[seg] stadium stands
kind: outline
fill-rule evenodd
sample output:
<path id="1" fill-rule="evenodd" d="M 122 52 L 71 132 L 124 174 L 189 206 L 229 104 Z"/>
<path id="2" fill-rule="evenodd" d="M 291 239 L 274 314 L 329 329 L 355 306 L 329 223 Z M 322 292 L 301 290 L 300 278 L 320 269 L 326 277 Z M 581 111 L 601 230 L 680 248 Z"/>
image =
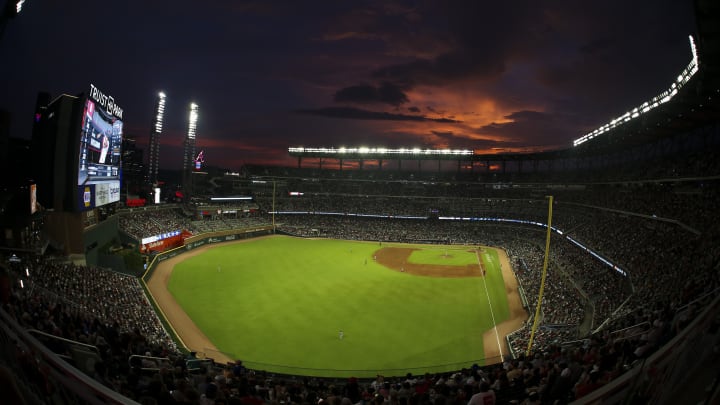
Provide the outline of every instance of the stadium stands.
<path id="1" fill-rule="evenodd" d="M 387 378 L 379 390 L 362 381 L 355 392 L 350 383 L 317 379 L 270 376 L 262 372 L 205 362 L 201 367 L 189 366 L 200 361 L 179 351 L 146 300 L 137 279 L 103 269 L 79 266 L 47 258 L 27 258 L 7 266 L 11 278 L 25 280 L 25 289 L 14 283 L 2 309 L 16 321 L 45 341 L 45 345 L 106 386 L 134 400 L 176 401 L 223 397 L 226 402 L 254 401 L 271 403 L 281 398 L 299 403 L 318 399 L 331 400 L 353 394 L 359 398 L 406 398 L 413 401 L 441 397 L 452 403 L 464 402 L 480 388 L 479 381 L 487 380 L 501 403 L 524 400 L 534 392 L 545 400 L 566 400 L 583 396 L 631 369 L 679 333 L 698 315 L 718 288 L 718 249 L 708 236 L 716 233 L 706 222 L 696 221 L 698 213 L 713 212 L 716 182 L 708 181 L 704 191 L 659 197 L 656 189 L 612 187 L 608 189 L 558 192 L 554 225 L 629 271 L 628 278 L 555 233 L 541 326 L 535 337 L 532 356 L 525 358 L 530 324 L 508 337 L 517 358 L 506 363 L 426 376 L 411 384 L 399 378 Z M 433 210 L 461 215 L 516 218 L 542 222 L 546 207 L 537 190 L 509 190 L 510 199 L 498 197 L 503 191 L 490 191 L 487 198 L 475 198 L 471 187 L 457 184 L 458 196 L 443 198 L 427 196 L 425 186 L 391 187 L 398 196 L 377 195 L 388 188 L 378 187 L 375 194 L 348 194 L 347 189 L 370 190 L 346 180 L 337 184 L 342 193 L 336 196 L 332 185 L 324 184 L 323 196 L 278 201 L 287 210 L 306 214 L 275 214 L 279 230 L 299 235 L 351 239 L 437 243 L 480 243 L 506 247 L 531 308 L 535 305 L 539 283 L 544 231 L 535 226 L 436 219 Z M 122 227 L 139 235 L 183 225 L 197 233 L 240 228 L 270 223 L 270 208 L 259 199 L 262 216 L 193 221 L 178 208 L 121 216 Z M 79 356 L 77 346 L 85 344 L 95 347 L 96 355 Z M 93 358 L 92 369 L 78 363 Z M 73 343 L 49 339 L 44 335 L 58 336 Z M 344 214 L 374 214 L 382 217 L 361 217 Z M 404 215 L 423 217 L 411 219 L 389 218 Z M 683 203 L 689 210 L 676 207 Z"/>
<path id="2" fill-rule="evenodd" d="M 123 231 L 132 236 L 139 242 L 144 238 L 153 236 L 168 232 L 190 228 L 190 221 L 180 208 L 174 207 L 162 209 L 151 209 L 137 208 L 125 210 L 119 217 L 120 226 Z"/>

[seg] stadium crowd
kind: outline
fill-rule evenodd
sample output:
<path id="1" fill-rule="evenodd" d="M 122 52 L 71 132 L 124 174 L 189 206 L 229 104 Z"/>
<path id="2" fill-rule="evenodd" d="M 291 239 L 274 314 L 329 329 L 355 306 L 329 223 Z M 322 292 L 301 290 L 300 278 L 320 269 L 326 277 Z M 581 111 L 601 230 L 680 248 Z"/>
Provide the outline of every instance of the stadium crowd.
<path id="1" fill-rule="evenodd" d="M 531 320 L 507 338 L 517 358 L 500 364 L 416 377 L 382 378 L 372 382 L 276 376 L 243 368 L 240 363 L 225 365 L 202 363 L 204 367 L 190 367 L 197 359 L 178 350 L 158 319 L 136 278 L 94 267 L 80 266 L 45 257 L 24 257 L 22 262 L 7 265 L 12 278 L 25 280 L 24 288 L 12 282 L 9 294 L 3 297 L 3 310 L 26 328 L 97 347 L 98 358 L 88 375 L 125 396 L 146 403 L 333 404 L 473 404 L 473 394 L 493 392 L 498 402 L 562 403 L 584 395 L 617 377 L 680 332 L 702 308 L 702 299 L 718 292 L 720 247 L 713 243 L 717 234 L 712 225 L 697 218 L 718 208 L 713 192 L 664 195 L 656 190 L 612 188 L 606 195 L 592 190 L 559 192 L 553 224 L 565 234 L 555 234 L 543 304 L 542 323 L 534 339 L 532 353 L 526 357 Z M 275 214 L 278 229 L 294 235 L 348 239 L 432 243 L 482 244 L 506 248 L 531 310 L 536 305 L 543 259 L 544 230 L 539 226 L 475 221 L 439 220 L 440 216 L 500 217 L 545 222 L 546 205 L 535 190 L 485 190 L 463 185 L 445 185 L 439 193 L 426 184 L 410 184 L 398 189 L 394 183 L 379 185 L 367 181 L 322 183 L 314 185 L 323 193 L 302 198 L 278 198 L 274 211 L 298 211 L 303 214 Z M 138 238 L 177 229 L 191 229 L 198 233 L 269 224 L 273 210 L 266 199 L 258 198 L 259 216 L 202 220 L 202 229 L 184 209 L 174 208 L 120 214 L 120 227 Z M 566 239 L 567 235 L 589 247 L 627 273 L 622 274 Z M 50 339 L 46 344 L 57 352 L 71 357 L 72 351 L 68 342 Z M 436 198 L 438 194 L 458 192 L 447 198 Z M 476 197 L 479 189 L 492 197 Z M 390 217 L 418 216 L 411 220 Z M 497 197 L 505 192 L 513 198 Z"/>
<path id="2" fill-rule="evenodd" d="M 181 208 L 171 207 L 173 208 L 155 209 L 146 210 L 142 208 L 137 208 L 129 209 L 119 216 L 120 228 L 125 232 L 140 241 L 144 238 L 159 235 L 163 233 L 186 229 L 190 229 L 190 218 L 183 214 Z"/>
<path id="3" fill-rule="evenodd" d="M 258 215 L 254 212 L 245 213 L 234 210 L 230 213 L 218 214 L 214 213 L 198 220 L 194 212 L 205 208 L 197 207 L 188 208 L 184 207 L 172 206 L 164 209 L 147 210 L 140 208 L 136 208 L 121 210 L 118 216 L 120 229 L 138 241 L 145 237 L 155 236 L 163 233 L 180 230 L 185 230 L 195 234 L 247 228 L 268 225 L 269 220 Z"/>

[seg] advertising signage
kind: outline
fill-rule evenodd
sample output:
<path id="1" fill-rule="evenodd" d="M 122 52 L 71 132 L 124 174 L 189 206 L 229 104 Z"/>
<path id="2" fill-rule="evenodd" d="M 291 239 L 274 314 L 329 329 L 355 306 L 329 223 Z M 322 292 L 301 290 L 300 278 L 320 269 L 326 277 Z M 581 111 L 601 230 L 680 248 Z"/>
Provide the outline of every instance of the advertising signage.
<path id="1" fill-rule="evenodd" d="M 121 172 L 121 149 L 123 133 L 123 110 L 115 102 L 113 97 L 107 95 L 91 84 L 89 93 L 85 100 L 81 125 L 78 177 L 78 191 L 86 196 L 88 186 L 92 186 L 93 199 L 92 204 L 88 204 L 80 199 L 79 204 L 86 211 L 91 205 L 99 206 L 119 201 L 120 180 Z"/>

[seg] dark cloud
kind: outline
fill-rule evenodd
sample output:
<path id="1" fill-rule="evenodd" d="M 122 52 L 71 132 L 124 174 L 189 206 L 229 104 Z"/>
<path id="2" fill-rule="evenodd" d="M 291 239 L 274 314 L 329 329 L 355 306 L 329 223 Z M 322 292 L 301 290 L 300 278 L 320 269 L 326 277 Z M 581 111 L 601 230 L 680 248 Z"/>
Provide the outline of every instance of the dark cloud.
<path id="1" fill-rule="evenodd" d="M 551 114 L 538 111 L 525 110 L 513 112 L 505 117 L 509 122 L 498 123 L 494 122 L 479 128 L 477 132 L 486 135 L 504 138 L 512 142 L 527 146 L 534 146 L 538 145 L 547 146 L 554 146 L 561 145 L 567 141 L 566 137 L 562 135 L 567 133 L 569 128 L 577 126 L 572 117 L 556 113 Z"/>
<path id="2" fill-rule="evenodd" d="M 446 140 L 453 140 L 457 137 L 456 136 L 453 131 L 436 131 L 434 130 L 430 132 L 439 138 Z"/>
<path id="3" fill-rule="evenodd" d="M 536 2 L 523 0 L 518 2 L 494 3 L 481 2 L 474 0 L 454 0 L 438 3 L 424 3 L 422 8 L 423 14 L 428 20 L 446 22 L 417 29 L 425 34 L 418 37 L 424 39 L 429 33 L 436 33 L 438 37 L 444 38 L 442 47 L 436 46 L 433 54 L 388 64 L 373 70 L 372 75 L 376 79 L 387 80 L 410 87 L 421 85 L 440 86 L 467 80 L 486 82 L 500 77 L 507 69 L 514 55 L 534 41 L 543 30 L 542 7 Z"/>
<path id="4" fill-rule="evenodd" d="M 376 120 L 399 121 L 422 121 L 444 123 L 458 123 L 461 121 L 445 118 L 430 118 L 423 116 L 412 115 L 393 113 L 378 111 L 372 111 L 349 107 L 327 107 L 316 109 L 302 109 L 296 110 L 297 113 L 311 115 L 322 116 L 332 118 L 352 119 L 363 120 Z"/>
<path id="5" fill-rule="evenodd" d="M 462 49 L 443 54 L 432 60 L 418 60 L 407 63 L 388 66 L 375 70 L 371 75 L 377 79 L 388 80 L 399 83 L 408 88 L 418 85 L 432 85 L 436 86 L 443 85 L 462 79 L 471 78 L 478 80 L 487 80 L 498 77 L 505 69 L 505 64 L 502 59 L 490 58 L 483 54 Z"/>
<path id="6" fill-rule="evenodd" d="M 415 113 L 419 113 L 420 111 L 420 109 L 419 108 L 415 106 L 410 106 L 412 107 L 408 107 L 408 111 Z"/>
<path id="7" fill-rule="evenodd" d="M 478 149 L 505 148 L 510 148 L 515 149 L 526 145 L 525 141 L 519 141 L 499 140 L 496 138 L 485 138 L 453 131 L 436 131 L 434 130 L 430 133 L 435 136 L 434 140 L 436 144 L 439 143 L 447 147 L 456 147 Z"/>
<path id="8" fill-rule="evenodd" d="M 426 106 L 426 109 L 431 112 L 435 114 L 444 115 L 445 113 L 445 111 L 439 110 L 431 106 Z"/>
<path id="9" fill-rule="evenodd" d="M 379 97 L 377 88 L 371 85 L 357 85 L 353 86 L 347 87 L 337 91 L 334 96 L 334 101 L 339 102 L 371 103 L 377 103 Z"/>
<path id="10" fill-rule="evenodd" d="M 616 41 L 614 38 L 598 38 L 590 41 L 584 44 L 579 47 L 579 51 L 584 54 L 591 54 L 611 49 L 614 45 Z"/>
<path id="11" fill-rule="evenodd" d="M 380 86 L 376 86 L 365 84 L 347 87 L 340 90 L 335 93 L 334 98 L 334 102 L 343 102 L 363 104 L 374 104 L 378 103 L 391 105 L 396 107 L 409 101 L 407 96 L 402 89 L 388 82 L 384 82 Z"/>

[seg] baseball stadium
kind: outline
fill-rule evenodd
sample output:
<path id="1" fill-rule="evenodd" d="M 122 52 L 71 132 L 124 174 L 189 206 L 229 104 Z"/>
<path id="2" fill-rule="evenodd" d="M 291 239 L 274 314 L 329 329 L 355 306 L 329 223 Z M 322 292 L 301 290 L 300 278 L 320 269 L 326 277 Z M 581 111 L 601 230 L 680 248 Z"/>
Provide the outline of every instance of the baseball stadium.
<path id="1" fill-rule="evenodd" d="M 720 342 L 720 234 L 717 226 L 720 196 L 720 96 L 717 6 L 698 0 L 699 8 L 715 12 L 698 13 L 698 34 L 689 38 L 692 59 L 661 89 L 588 134 L 579 134 L 571 147 L 539 152 L 486 153 L 460 148 L 314 147 L 286 145 L 295 166 L 245 165 L 239 173 L 209 167 L 194 148 L 196 105 L 192 104 L 185 150 L 191 168 L 180 173 L 182 189 L 154 189 L 154 196 L 172 196 L 164 202 L 132 197 L 117 169 L 132 170 L 129 156 L 118 152 L 124 111 L 117 104 L 98 113 L 106 94 L 92 83 L 87 96 L 62 96 L 47 103 L 33 133 L 44 174 L 16 193 L 6 189 L 2 217 L 6 237 L 1 247 L 0 374 L 8 403 L 49 404 L 191 404 L 478 405 L 473 396 L 491 390 L 496 404 L 647 404 L 716 403 L 720 400 L 718 367 Z M 151 149 L 160 132 L 166 95 L 158 94 Z M 158 163 L 151 160 L 149 174 L 158 175 Z M 64 119 L 77 125 L 62 133 Z"/>

